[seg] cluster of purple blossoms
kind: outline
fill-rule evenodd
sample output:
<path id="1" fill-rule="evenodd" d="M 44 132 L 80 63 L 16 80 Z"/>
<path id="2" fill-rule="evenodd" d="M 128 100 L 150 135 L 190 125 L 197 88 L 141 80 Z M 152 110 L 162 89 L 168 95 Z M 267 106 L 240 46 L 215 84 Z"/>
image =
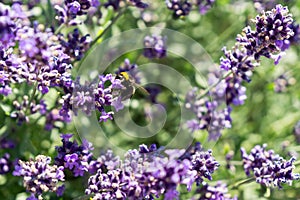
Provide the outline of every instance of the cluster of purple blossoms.
<path id="1" fill-rule="evenodd" d="M 202 15 L 206 13 L 207 11 L 211 9 L 211 8 L 215 2 L 215 0 L 197 0 L 196 2 L 196 6 L 198 6 L 199 11 Z"/>
<path id="2" fill-rule="evenodd" d="M 292 16 L 289 12 L 288 8 L 278 5 L 270 11 L 263 12 L 262 16 L 257 16 L 253 21 L 255 24 L 255 30 L 252 30 L 250 26 L 248 26 L 243 29 L 243 33 L 238 35 L 237 42 L 233 48 L 229 51 L 224 48 L 225 58 L 221 58 L 221 62 L 220 67 L 224 70 L 229 71 L 249 82 L 250 80 L 251 73 L 254 69 L 254 67 L 259 65 L 260 57 L 262 56 L 273 59 L 276 65 L 279 61 L 282 55 L 281 49 L 284 43 L 284 40 L 288 39 L 294 35 L 293 31 L 290 27 L 293 21 Z"/>
<path id="3" fill-rule="evenodd" d="M 278 5 L 271 11 L 264 12 L 261 16 L 257 16 L 254 21 L 256 25 L 256 30 L 254 31 L 248 26 L 243 31 L 243 33 L 237 36 L 237 42 L 231 50 L 227 50 L 225 46 L 223 49 L 225 56 L 220 59 L 220 71 L 211 73 L 208 75 L 209 85 L 213 87 L 208 91 L 202 91 L 197 88 L 189 92 L 186 96 L 186 108 L 192 111 L 196 115 L 196 119 L 188 121 L 187 125 L 191 131 L 202 130 L 208 130 L 210 139 L 216 140 L 220 136 L 223 129 L 231 127 L 231 119 L 230 114 L 232 109 L 230 105 L 242 105 L 246 99 L 246 89 L 242 84 L 244 80 L 250 83 L 250 78 L 255 67 L 259 65 L 259 60 L 262 55 L 275 60 L 275 64 L 277 64 L 282 54 L 281 49 L 284 41 L 293 36 L 293 31 L 290 27 L 293 21 L 291 16 L 288 12 L 288 8 Z M 211 96 L 211 98 L 204 96 L 205 92 Z"/>
<path id="4" fill-rule="evenodd" d="M 15 59 L 10 59 L 13 52 L 12 48 L 16 43 L 15 39 L 16 37 L 16 33 L 19 29 L 28 24 L 28 20 L 25 15 L 22 11 L 19 3 L 15 3 L 10 7 L 0 3 L 0 94 L 6 96 L 12 93 L 10 84 L 13 82 L 19 82 L 20 79 L 12 62 Z"/>
<path id="5" fill-rule="evenodd" d="M 189 120 L 187 123 L 188 128 L 193 132 L 199 130 L 207 130 L 209 133 L 209 140 L 217 140 L 221 135 L 221 130 L 231 127 L 231 119 L 230 114 L 232 110 L 230 106 L 224 108 L 220 107 L 225 103 L 234 103 L 232 102 L 241 103 L 244 99 L 244 89 L 237 81 L 236 85 L 227 83 L 228 81 L 234 79 L 227 78 L 229 79 L 222 80 L 209 94 L 213 96 L 211 98 L 202 96 L 200 90 L 200 96 L 198 93 L 198 88 L 194 88 L 193 90 L 189 91 L 186 96 L 185 103 L 185 107 L 193 112 L 197 119 Z"/>
<path id="6" fill-rule="evenodd" d="M 277 187 L 282 188 L 282 183 L 286 183 L 291 185 L 293 180 L 297 180 L 300 178 L 300 174 L 292 173 L 295 167 L 293 164 L 297 158 L 293 157 L 287 161 L 282 158 L 279 155 L 275 154 L 273 150 L 266 150 L 267 145 L 265 144 L 262 146 L 258 145 L 253 148 L 248 155 L 244 148 L 241 148 L 241 153 L 243 161 L 244 167 L 245 172 L 247 176 L 250 176 L 250 173 L 253 172 L 257 182 L 268 187 L 273 186 Z"/>
<path id="7" fill-rule="evenodd" d="M 90 35 L 88 34 L 84 36 L 80 37 L 80 33 L 78 29 L 76 27 L 73 32 L 68 34 L 67 39 L 62 35 L 58 35 L 60 43 L 62 46 L 65 54 L 69 55 L 70 56 L 72 61 L 77 60 L 77 61 L 82 59 L 81 58 L 84 56 L 84 52 L 86 52 L 89 47 L 89 45 L 91 41 Z"/>
<path id="8" fill-rule="evenodd" d="M 195 0 L 197 1 L 189 0 L 166 0 L 166 2 L 167 8 L 174 11 L 173 14 L 174 18 L 178 18 L 183 16 L 187 16 L 190 12 L 192 10 L 193 6 L 197 7 L 200 13 L 201 14 L 205 14 L 212 6 L 215 2 L 215 0 Z"/>
<path id="9" fill-rule="evenodd" d="M 10 7 L 0 3 L 0 47 L 6 49 L 15 45 L 15 40 L 14 42 L 16 31 L 24 25 L 29 23 L 29 22 L 26 16 L 23 11 L 22 12 L 21 6 L 19 3 L 15 3 Z"/>
<path id="10" fill-rule="evenodd" d="M 107 156 L 101 158 L 99 163 L 102 163 L 96 174 L 90 177 L 88 183 L 88 187 L 86 190 L 86 194 L 92 194 L 94 199 L 154 199 L 164 194 L 164 199 L 170 200 L 179 198 L 179 191 L 177 191 L 177 186 L 181 184 L 186 185 L 188 190 L 190 190 L 193 183 L 198 179 L 203 181 L 204 178 L 211 179 L 210 175 L 215 169 L 216 171 L 218 165 L 212 156 L 211 151 L 205 152 L 199 152 L 201 148 L 193 148 L 193 151 L 177 150 L 165 150 L 163 155 L 161 152 L 154 144 L 149 147 L 141 144 L 139 150 L 129 150 L 125 155 L 125 159 L 122 166 L 120 164 L 120 160 L 111 153 Z M 105 159 L 113 158 L 111 161 Z M 181 158 L 180 156 L 184 154 Z"/>
<path id="11" fill-rule="evenodd" d="M 49 191 L 54 192 L 59 196 L 63 195 L 64 189 L 64 185 L 59 185 L 59 182 L 64 182 L 64 171 L 63 173 L 64 168 L 62 166 L 58 167 L 57 165 L 50 165 L 51 158 L 43 155 L 37 155 L 34 160 L 27 161 L 25 162 L 21 160 L 18 161 L 18 164 L 15 165 L 15 169 L 13 173 L 14 176 L 19 176 L 23 177 L 23 183 L 26 190 L 32 194 L 31 196 L 26 199 L 35 200 L 40 199 L 42 194 Z"/>
<path id="12" fill-rule="evenodd" d="M 287 91 L 288 87 L 289 87 L 295 84 L 296 80 L 294 77 L 290 77 L 290 76 L 286 74 L 283 74 L 281 75 L 274 80 L 274 91 L 278 93 L 282 93 Z"/>
<path id="13" fill-rule="evenodd" d="M 106 1 L 108 2 L 104 3 L 104 7 L 106 8 L 111 7 L 116 11 L 120 9 L 120 7 L 124 6 L 128 1 L 129 5 L 131 5 L 138 8 L 143 9 L 147 8 L 148 6 L 148 4 L 143 2 L 142 0 L 108 0 Z"/>
<path id="14" fill-rule="evenodd" d="M 298 45 L 300 41 L 300 28 L 299 23 L 298 25 L 295 21 L 291 24 L 290 25 L 290 29 L 293 31 L 294 35 L 283 41 L 283 43 L 281 47 L 281 50 L 284 51 L 288 49 L 292 45 Z"/>
<path id="15" fill-rule="evenodd" d="M 0 163 L 0 175 L 6 174 L 9 173 L 10 169 L 11 169 L 12 163 L 10 159 L 10 154 L 6 152 L 2 155 L 2 153 L 1 152 Z M 11 149 L 15 147 L 15 143 L 13 141 L 9 140 L 5 139 L 7 138 L 2 138 L 0 141 L 0 150 L 3 149 Z"/>
<path id="16" fill-rule="evenodd" d="M 219 181 L 215 186 L 210 186 L 212 185 L 205 184 L 200 188 L 197 191 L 197 195 L 194 195 L 196 196 L 191 199 L 195 200 L 238 200 L 238 198 L 237 197 L 231 198 L 231 196 L 232 195 L 228 194 L 228 190 L 227 185 Z"/>
<path id="17" fill-rule="evenodd" d="M 62 141 L 62 146 L 58 146 L 57 145 L 56 150 L 58 154 L 55 158 L 55 165 L 63 167 L 63 169 L 70 169 L 75 177 L 84 175 L 84 173 L 89 171 L 89 164 L 92 159 L 93 154 L 91 152 L 93 149 L 92 144 L 83 139 L 83 144 L 81 145 L 77 145 L 79 144 L 75 141 L 73 142 L 69 139 L 74 135 L 70 134 L 63 134 L 61 135 Z"/>
<path id="18" fill-rule="evenodd" d="M 69 25 L 78 25 L 80 22 L 75 18 L 78 16 L 85 15 L 87 14 L 89 9 L 92 8 L 92 7 L 97 9 L 100 5 L 100 4 L 99 0 L 77 0 L 79 1 L 73 0 L 65 0 L 64 3 L 64 5 L 55 5 L 54 8 L 56 9 L 57 13 L 56 19 L 62 24 L 66 23 Z"/>
<path id="19" fill-rule="evenodd" d="M 25 25 L 23 27 L 16 29 L 14 41 L 19 43 L 19 47 L 17 51 L 14 52 L 12 48 L 5 49 L 0 47 L 0 72 L 1 76 L 0 81 L 0 92 L 4 95 L 9 95 L 11 92 L 11 86 L 25 82 L 26 82 L 31 86 L 36 87 L 36 91 L 42 93 L 43 95 L 49 92 L 50 88 L 59 87 L 63 89 L 68 88 L 72 85 L 72 81 L 70 71 L 72 67 L 70 63 L 70 57 L 63 52 L 63 48 L 59 43 L 57 36 L 55 36 L 52 29 L 47 29 L 45 30 L 43 26 L 35 23 L 33 27 Z M 28 115 L 40 111 L 40 114 L 45 115 L 48 121 L 52 118 L 54 113 L 50 110 L 48 110 L 43 100 L 37 101 L 32 97 L 23 96 L 25 98 L 20 104 L 16 99 L 14 105 L 16 109 L 12 114 L 12 117 L 17 118 L 19 122 L 28 122 Z M 63 121 L 67 122 L 70 120 L 63 120 L 59 117 L 54 117 L 59 121 Z M 33 93 L 30 95 L 38 95 Z"/>
<path id="20" fill-rule="evenodd" d="M 146 36 L 144 39 L 144 50 L 143 55 L 148 58 L 152 59 L 153 58 L 161 58 L 166 57 L 167 52 L 166 41 L 167 38 L 162 36 L 153 35 L 151 36 Z"/>
<path id="21" fill-rule="evenodd" d="M 209 151 L 197 151 L 192 157 L 191 161 L 193 166 L 193 170 L 197 171 L 196 181 L 199 186 L 204 180 L 202 179 L 205 178 L 209 180 L 212 180 L 212 173 L 218 169 L 219 165 L 219 164 L 214 158 L 212 155 L 212 150 L 207 150 Z"/>
<path id="22" fill-rule="evenodd" d="M 168 9 L 173 10 L 173 14 L 174 18 L 178 18 L 182 16 L 187 16 L 190 12 L 192 9 L 192 5 L 189 0 L 166 0 L 166 4 Z"/>
<path id="23" fill-rule="evenodd" d="M 71 76 L 69 71 L 73 66 L 69 64 L 70 60 L 70 57 L 64 53 L 62 47 L 59 43 L 57 36 L 54 35 L 53 30 L 49 29 L 44 29 L 43 25 L 35 24 L 33 28 L 28 26 L 18 30 L 16 34 L 16 39 L 19 43 L 19 58 L 12 58 L 10 70 L 19 75 L 19 78 L 26 80 L 30 84 L 37 84 L 37 89 L 43 94 L 49 93 L 49 87 L 69 87 L 72 81 Z"/>
<path id="24" fill-rule="evenodd" d="M 30 106 L 29 103 L 29 98 L 26 94 L 24 97 L 23 95 L 23 99 L 22 103 L 19 103 L 17 100 L 13 101 L 13 105 L 15 109 L 16 110 L 11 113 L 11 117 L 16 119 L 18 120 L 18 124 L 22 124 L 24 122 L 28 123 L 29 121 L 29 119 L 27 115 L 26 114 L 27 109 L 29 109 L 31 114 L 32 114 L 36 113 L 39 109 L 39 106 L 34 103 L 35 102 L 30 102 Z"/>
<path id="25" fill-rule="evenodd" d="M 81 85 L 78 78 L 69 89 L 69 91 L 63 96 L 61 101 L 62 107 L 60 111 L 61 116 L 66 116 L 64 117 L 69 118 L 72 110 L 76 115 L 79 109 L 88 115 L 90 115 L 92 111 L 97 110 L 101 113 L 99 121 L 107 121 L 108 119 L 112 119 L 114 112 L 112 111 L 106 111 L 106 108 L 114 107 L 116 111 L 122 110 L 124 106 L 120 95 L 121 91 L 124 87 L 121 82 L 116 76 L 111 74 L 105 75 L 99 75 L 99 80 L 98 84 L 94 83 L 89 83 L 87 82 L 83 85 Z"/>
<path id="26" fill-rule="evenodd" d="M 0 175 L 1 175 L 5 174 L 9 172 L 11 167 L 10 155 L 9 153 L 5 153 L 1 158 L 0 156 Z"/>

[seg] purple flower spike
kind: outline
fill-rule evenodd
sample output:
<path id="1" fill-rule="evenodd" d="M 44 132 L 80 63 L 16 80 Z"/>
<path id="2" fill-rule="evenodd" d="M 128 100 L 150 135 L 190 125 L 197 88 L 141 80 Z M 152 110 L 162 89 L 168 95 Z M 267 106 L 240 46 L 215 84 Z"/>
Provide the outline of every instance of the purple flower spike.
<path id="1" fill-rule="evenodd" d="M 65 169 L 61 166 L 54 165 L 50 165 L 51 158 L 43 155 L 38 155 L 34 160 L 26 161 L 19 160 L 17 164 L 15 165 L 15 169 L 13 173 L 14 176 L 20 176 L 24 178 L 23 183 L 27 191 L 31 193 L 30 199 L 34 199 L 38 196 L 39 197 L 45 192 L 51 191 L 52 192 L 57 192 L 61 195 L 62 191 L 57 189 L 59 188 L 58 183 L 64 181 L 64 175 L 63 170 Z"/>
<path id="2" fill-rule="evenodd" d="M 144 39 L 144 51 L 143 55 L 148 58 L 152 59 L 153 58 L 161 58 L 166 57 L 167 52 L 166 41 L 166 37 L 153 35 L 151 36 L 146 36 Z"/>
<path id="3" fill-rule="evenodd" d="M 282 183 L 286 183 L 291 185 L 293 180 L 297 180 L 300 178 L 300 174 L 296 173 L 292 173 L 295 167 L 293 164 L 296 160 L 293 156 L 289 161 L 284 160 L 283 158 L 276 154 L 275 154 L 273 150 L 266 150 L 267 145 L 265 144 L 262 146 L 256 145 L 251 151 L 249 155 L 246 153 L 245 149 L 241 148 L 241 151 L 244 167 L 245 172 L 248 177 L 252 171 L 256 178 L 256 182 L 269 187 L 274 186 L 282 189 Z"/>

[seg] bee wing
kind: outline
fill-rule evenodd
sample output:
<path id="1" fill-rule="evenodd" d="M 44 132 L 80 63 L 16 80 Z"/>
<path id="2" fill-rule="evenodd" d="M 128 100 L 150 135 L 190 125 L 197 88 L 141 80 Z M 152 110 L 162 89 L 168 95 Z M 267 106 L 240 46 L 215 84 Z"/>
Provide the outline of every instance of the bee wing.
<path id="1" fill-rule="evenodd" d="M 135 88 L 141 91 L 143 95 L 148 96 L 150 95 L 148 91 L 143 87 L 135 83 L 134 84 Z"/>

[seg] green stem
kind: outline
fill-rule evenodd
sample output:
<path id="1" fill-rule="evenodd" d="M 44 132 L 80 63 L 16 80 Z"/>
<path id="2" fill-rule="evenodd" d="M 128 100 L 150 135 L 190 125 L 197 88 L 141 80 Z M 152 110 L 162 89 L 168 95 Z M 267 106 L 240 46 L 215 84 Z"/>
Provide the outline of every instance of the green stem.
<path id="1" fill-rule="evenodd" d="M 90 43 L 90 47 L 88 51 L 86 52 L 84 56 L 79 63 L 78 68 L 80 68 L 82 64 L 86 59 L 88 56 L 93 50 L 94 45 L 97 44 L 98 40 L 109 30 L 112 26 L 124 13 L 127 7 L 125 7 L 122 11 L 117 14 L 111 21 L 109 25 Z"/>
<path id="2" fill-rule="evenodd" d="M 242 180 L 234 184 L 228 186 L 228 187 L 230 190 L 237 189 L 242 185 L 253 182 L 257 179 L 254 177 L 250 177 L 250 178 Z M 294 164 L 295 166 L 299 166 L 300 164 L 300 160 L 296 161 Z M 266 177 L 270 176 L 268 175 L 269 176 L 264 176 Z"/>
<path id="3" fill-rule="evenodd" d="M 235 189 L 236 189 L 242 185 L 253 182 L 257 179 L 254 177 L 250 177 L 250 178 L 242 180 L 232 185 L 228 186 L 228 187 L 230 190 Z"/>
<path id="4" fill-rule="evenodd" d="M 112 19 L 110 23 L 97 37 L 91 42 L 90 46 L 93 47 L 93 45 L 95 45 L 100 38 L 107 32 L 118 19 L 125 11 L 126 8 L 124 9 L 120 12 Z"/>
<path id="5" fill-rule="evenodd" d="M 234 23 L 223 32 L 220 36 L 215 38 L 213 41 L 209 43 L 209 46 L 205 48 L 207 50 L 205 51 L 211 52 L 216 51 L 217 48 L 219 48 L 219 46 L 222 42 L 223 41 L 227 39 L 230 35 L 236 31 L 236 27 L 239 26 L 240 26 L 240 24 L 239 20 L 235 20 L 237 21 Z"/>
<path id="6" fill-rule="evenodd" d="M 63 27 L 64 29 L 65 24 L 61 24 L 56 30 L 54 34 L 57 35 L 62 29 Z"/>
<path id="7" fill-rule="evenodd" d="M 243 165 L 243 162 L 241 161 L 231 160 L 233 161 L 217 161 L 222 165 L 224 165 L 228 164 L 232 165 L 239 166 Z"/>

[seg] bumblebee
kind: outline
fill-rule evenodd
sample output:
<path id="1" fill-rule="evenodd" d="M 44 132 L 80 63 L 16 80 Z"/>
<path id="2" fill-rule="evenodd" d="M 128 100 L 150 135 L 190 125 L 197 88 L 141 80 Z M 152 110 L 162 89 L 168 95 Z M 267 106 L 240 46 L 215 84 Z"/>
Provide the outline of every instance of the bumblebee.
<path id="1" fill-rule="evenodd" d="M 144 95 L 148 96 L 149 94 L 149 92 L 143 87 L 136 83 L 134 79 L 129 73 L 125 72 L 119 72 L 121 73 L 117 74 L 117 78 L 118 78 L 121 80 L 122 84 L 125 88 L 121 90 L 121 94 L 122 100 L 126 100 L 131 98 L 135 93 L 137 89 Z"/>

